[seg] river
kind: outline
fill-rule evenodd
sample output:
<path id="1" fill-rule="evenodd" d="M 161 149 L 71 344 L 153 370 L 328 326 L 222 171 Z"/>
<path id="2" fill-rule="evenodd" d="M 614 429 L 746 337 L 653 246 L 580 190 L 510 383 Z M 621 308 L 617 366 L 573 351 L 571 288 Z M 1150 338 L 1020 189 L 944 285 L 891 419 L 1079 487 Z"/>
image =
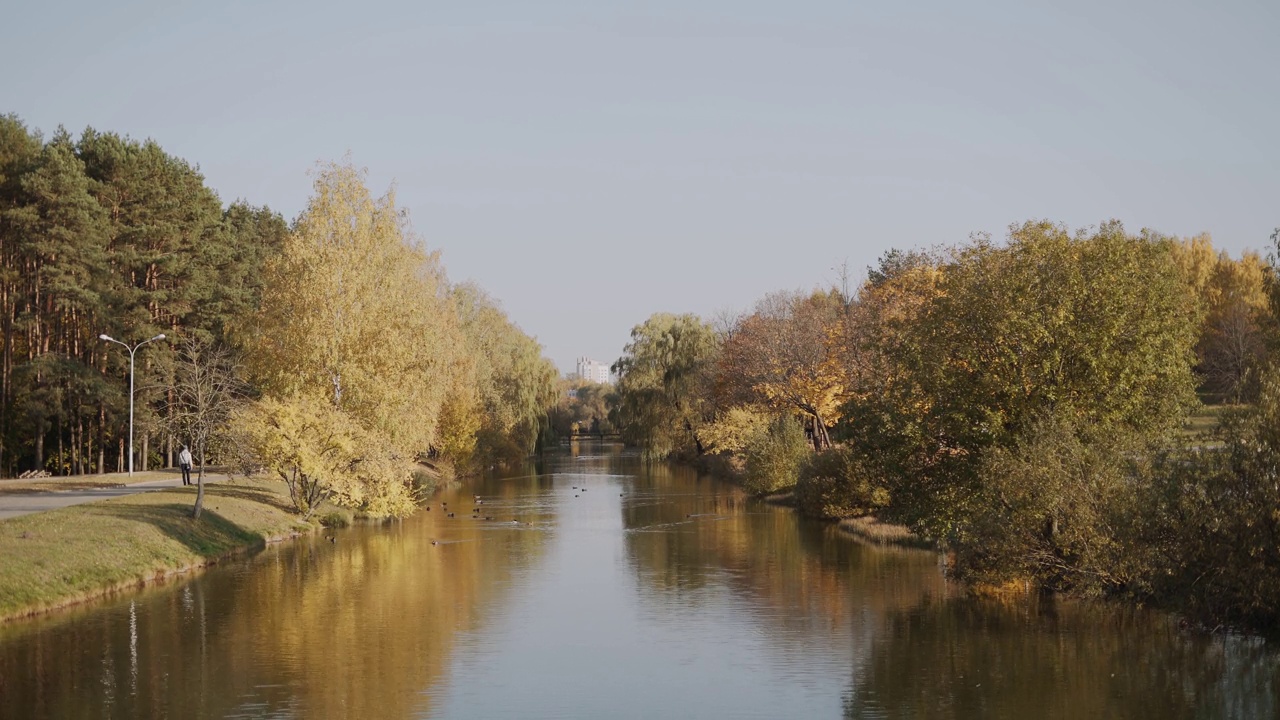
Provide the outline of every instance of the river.
<path id="1" fill-rule="evenodd" d="M 404 522 L 354 527 L 281 545 L 176 581 L 45 617 L 0 626 L 0 718 L 1240 718 L 1273 718 L 1280 712 L 1280 655 L 1260 639 L 1186 632 L 1168 615 L 1112 605 L 1048 600 L 983 601 L 970 598 L 945 582 L 935 552 L 864 547 L 828 526 L 749 498 L 736 488 L 684 468 L 645 464 L 614 445 L 576 445 L 568 452 L 437 495 L 427 510 Z"/>

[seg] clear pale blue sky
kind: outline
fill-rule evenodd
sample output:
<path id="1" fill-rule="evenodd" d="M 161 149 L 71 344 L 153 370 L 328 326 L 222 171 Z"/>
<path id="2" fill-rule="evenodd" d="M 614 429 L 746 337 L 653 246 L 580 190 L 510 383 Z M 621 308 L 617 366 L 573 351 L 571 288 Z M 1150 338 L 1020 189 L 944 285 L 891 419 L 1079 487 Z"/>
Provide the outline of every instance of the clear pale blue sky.
<path id="1" fill-rule="evenodd" d="M 616 360 L 632 326 L 657 310 L 700 313 L 745 308 L 767 292 L 831 283 L 842 261 L 860 271 L 889 248 L 960 242 L 975 230 L 1002 236 L 1009 223 L 1042 217 L 1080 227 L 1110 218 L 1180 236 L 1209 231 L 1224 250 L 1263 249 L 1280 218 L 1280 2 L 874 2 L 720 0 L 435 2 L 47 2 L 7 7 L 0 28 L 0 108 L 49 133 L 61 124 L 76 133 L 88 126 L 156 140 L 168 151 L 198 165 L 225 202 L 241 197 L 295 217 L 311 192 L 307 169 L 350 152 L 379 193 L 393 182 L 418 234 L 442 254 L 451 278 L 482 284 L 563 370 L 579 355 Z"/>

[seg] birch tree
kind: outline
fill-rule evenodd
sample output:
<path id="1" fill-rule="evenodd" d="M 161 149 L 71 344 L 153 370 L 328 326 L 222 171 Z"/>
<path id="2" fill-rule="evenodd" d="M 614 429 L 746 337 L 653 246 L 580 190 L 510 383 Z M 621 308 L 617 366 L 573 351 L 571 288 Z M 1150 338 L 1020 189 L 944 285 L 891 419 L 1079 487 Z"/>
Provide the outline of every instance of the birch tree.
<path id="1" fill-rule="evenodd" d="M 262 306 L 245 339 L 252 376 L 269 396 L 283 403 L 308 403 L 321 396 L 367 440 L 357 465 L 367 471 L 369 487 L 395 493 L 387 477 L 408 479 L 408 466 L 431 450 L 438 437 L 440 419 L 458 363 L 453 360 L 462 347 L 436 255 L 424 252 L 412 239 L 391 193 L 377 199 L 365 188 L 364 173 L 349 165 L 324 165 L 316 175 L 314 196 L 277 254 L 265 267 Z M 338 498 L 376 504 L 378 493 L 339 493 Z M 406 510 L 398 503 L 396 514 Z"/>

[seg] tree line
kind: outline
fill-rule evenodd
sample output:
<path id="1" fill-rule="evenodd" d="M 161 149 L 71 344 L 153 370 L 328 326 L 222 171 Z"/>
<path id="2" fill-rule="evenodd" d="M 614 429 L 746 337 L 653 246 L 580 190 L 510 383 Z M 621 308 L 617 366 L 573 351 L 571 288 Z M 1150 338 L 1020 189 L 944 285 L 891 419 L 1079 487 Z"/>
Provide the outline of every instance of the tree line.
<path id="1" fill-rule="evenodd" d="M 193 166 L 164 152 L 160 145 L 87 129 L 77 140 L 61 128 L 46 140 L 12 115 L 0 117 L 0 321 L 3 325 L 3 345 L 0 349 L 0 471 L 10 476 L 23 470 L 47 470 L 59 475 L 125 470 L 128 356 L 120 348 L 98 340 L 102 333 L 131 342 L 160 334 L 212 343 L 225 342 L 231 326 L 258 305 L 263 260 L 278 249 L 288 230 L 282 218 L 268 209 L 237 201 L 225 207 Z M 139 353 L 136 371 L 136 416 L 142 469 L 156 462 L 171 466 L 176 449 L 173 434 L 165 432 L 164 407 L 173 399 L 174 343 L 152 345 Z"/>
<path id="2" fill-rule="evenodd" d="M 413 236 L 392 194 L 374 197 L 362 172 L 346 163 L 321 166 L 313 175 L 315 191 L 306 210 L 290 223 L 268 208 L 239 201 L 224 205 L 194 166 L 165 152 L 156 142 L 87 129 L 77 138 L 60 128 L 47 139 L 13 115 L 0 117 L 0 373 L 0 473 L 9 476 L 31 469 L 62 475 L 122 471 L 127 464 L 128 352 L 98 338 L 103 334 L 132 343 L 163 333 L 168 337 L 137 352 L 135 420 L 139 468 L 173 465 L 179 445 L 190 444 L 202 460 L 265 468 L 289 483 L 299 510 L 307 514 L 327 498 L 376 514 L 410 513 L 415 491 L 444 469 L 530 452 L 547 426 L 546 411 L 555 401 L 556 371 L 534 339 L 523 333 L 479 287 L 449 282 L 439 258 Z"/>
<path id="3" fill-rule="evenodd" d="M 695 458 L 735 474 L 755 493 L 790 491 L 801 510 L 824 518 L 873 514 L 902 523 L 946 548 L 952 574 L 986 588 L 1032 586 L 1087 595 L 1120 595 L 1173 604 L 1205 617 L 1256 626 L 1275 622 L 1280 590 L 1280 501 L 1274 474 L 1280 448 L 1270 416 L 1280 413 L 1280 374 L 1272 357 L 1278 342 L 1275 269 L 1255 252 L 1235 259 L 1214 250 L 1209 237 L 1175 238 L 1148 231 L 1132 234 L 1116 221 L 1076 231 L 1045 221 L 1013 226 L 1002 243 L 980 234 L 959 245 L 888 252 L 855 288 L 845 275 L 835 288 L 767 295 L 748 312 L 709 319 L 658 313 L 636 327 L 615 368 L 620 377 L 610 416 L 625 438 L 655 456 Z M 1189 433 L 1188 421 L 1213 410 L 1223 418 L 1212 436 Z"/>

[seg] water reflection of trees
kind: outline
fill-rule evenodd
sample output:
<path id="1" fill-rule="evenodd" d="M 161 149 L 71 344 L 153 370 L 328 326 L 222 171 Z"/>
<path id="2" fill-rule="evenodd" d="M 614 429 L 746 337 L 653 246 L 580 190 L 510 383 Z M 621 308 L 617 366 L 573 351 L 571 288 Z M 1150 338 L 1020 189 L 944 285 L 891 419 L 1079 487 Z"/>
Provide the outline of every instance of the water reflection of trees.
<path id="1" fill-rule="evenodd" d="M 590 493 L 605 492 L 596 473 L 635 476 L 619 489 L 626 560 L 646 613 L 715 612 L 715 632 L 751 633 L 764 639 L 763 651 L 801 681 L 823 662 L 823 682 L 849 683 L 844 706 L 849 717 L 959 718 L 964 717 L 1276 717 L 1280 662 L 1257 641 L 1185 636 L 1161 616 L 1113 607 L 1063 603 L 989 603 L 963 598 L 945 585 L 932 553 L 873 549 L 851 542 L 829 527 L 747 498 L 732 486 L 665 466 L 642 467 L 637 461 L 591 450 L 483 486 L 486 512 L 520 516 L 534 528 L 440 516 L 439 504 L 409 523 L 343 532 L 332 545 L 319 537 L 276 548 L 179 585 L 155 589 L 105 607 L 0 629 L 0 717 L 395 717 L 436 712 L 431 693 L 446 687 L 460 637 L 479 631 L 492 605 L 522 601 L 505 597 L 513 573 L 532 575 L 558 519 L 555 499 L 576 472 L 597 477 Z M 470 514 L 470 488 L 443 498 L 462 515 Z"/>
<path id="2" fill-rule="evenodd" d="M 696 480 L 684 469 L 654 466 L 638 474 L 632 495 L 622 507 L 628 555 L 641 593 L 659 610 L 720 602 L 708 590 L 723 586 L 745 601 L 732 606 L 748 616 L 738 629 L 762 632 L 780 658 L 800 653 L 842 655 L 851 666 L 852 681 L 844 703 L 847 717 L 927 718 L 1020 717 L 1055 718 L 1280 718 L 1280 657 L 1255 639 L 1194 636 L 1179 630 L 1170 616 L 1112 605 L 1024 598 L 1005 602 L 977 600 L 944 583 L 935 554 L 874 548 L 850 541 L 830 526 L 804 521 L 785 509 L 764 506 L 727 485 L 707 479 Z"/>
<path id="3" fill-rule="evenodd" d="M 652 594 L 660 605 L 701 602 L 707 595 L 696 591 L 722 585 L 747 601 L 740 608 L 751 615 L 754 626 L 770 637 L 779 649 L 848 653 L 848 647 L 835 648 L 832 643 L 852 641 L 856 646 L 865 645 L 865 635 L 875 630 L 868 621 L 891 609 L 915 606 L 924 597 L 949 593 L 932 553 L 910 550 L 875 549 L 850 541 L 830 526 L 801 520 L 788 510 L 766 505 L 728 484 L 708 478 L 698 478 L 687 469 L 657 465 L 637 475 L 632 497 L 622 508 L 628 553 L 642 594 Z"/>
<path id="4" fill-rule="evenodd" d="M 1199 637 L 1180 632 L 1167 616 L 1114 606 L 1045 600 L 1005 603 L 952 597 L 890 612 L 884 619 L 885 631 L 877 634 L 868 659 L 856 673 L 845 703 L 847 717 L 922 718 L 1252 718 L 1275 717 L 1280 705 L 1277 680 L 1280 660 L 1258 640 L 1232 637 Z"/>
<path id="5" fill-rule="evenodd" d="M 458 518 L 450 522 L 435 510 L 405 523 L 340 532 L 333 544 L 318 536 L 265 551 L 253 560 L 219 569 L 180 585 L 156 589 L 66 622 L 36 623 L 27 633 L 12 633 L 0 647 L 0 717 L 398 717 L 430 712 L 431 696 L 423 694 L 446 675 L 458 633 L 478 628 L 485 608 L 497 600 L 512 567 L 535 564 L 545 544 L 545 533 L 502 529 L 494 523 Z M 494 485 L 493 497 L 514 496 L 517 488 Z M 432 538 L 448 541 L 433 547 Z"/>

